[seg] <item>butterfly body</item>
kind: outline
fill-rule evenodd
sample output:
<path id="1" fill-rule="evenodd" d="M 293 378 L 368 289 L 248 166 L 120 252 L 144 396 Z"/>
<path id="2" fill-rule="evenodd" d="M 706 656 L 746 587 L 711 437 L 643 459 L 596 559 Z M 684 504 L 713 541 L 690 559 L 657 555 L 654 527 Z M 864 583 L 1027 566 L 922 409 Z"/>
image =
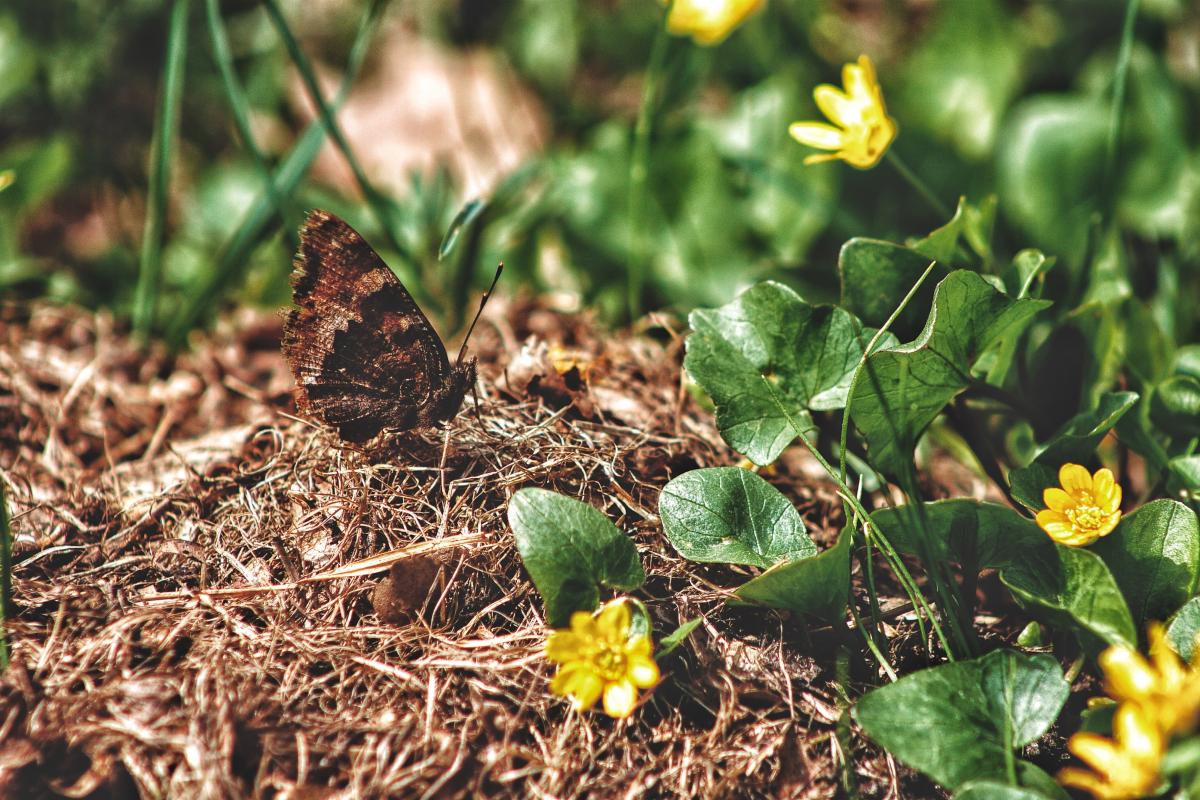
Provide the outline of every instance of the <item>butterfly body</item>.
<path id="1" fill-rule="evenodd" d="M 386 429 L 401 430 L 432 426 L 455 417 L 476 377 L 475 358 L 450 363 L 444 344 L 402 283 L 365 240 L 344 221 L 323 210 L 312 211 L 301 228 L 292 281 L 295 305 L 286 318 L 282 349 L 297 381 L 297 400 L 300 411 L 336 428 L 343 439 L 355 443 L 366 442 Z"/>

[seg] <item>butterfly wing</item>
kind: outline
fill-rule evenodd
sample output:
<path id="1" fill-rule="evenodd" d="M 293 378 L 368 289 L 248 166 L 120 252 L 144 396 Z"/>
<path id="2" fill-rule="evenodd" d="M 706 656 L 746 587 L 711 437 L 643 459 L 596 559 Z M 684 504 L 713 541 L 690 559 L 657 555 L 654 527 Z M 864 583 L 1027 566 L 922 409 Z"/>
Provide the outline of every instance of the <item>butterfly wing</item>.
<path id="1" fill-rule="evenodd" d="M 282 349 L 297 381 L 299 409 L 337 428 L 343 440 L 364 443 L 385 428 L 408 429 L 438 416 L 432 412 L 454 376 L 444 345 L 405 287 L 367 242 L 345 222 L 330 213 L 315 209 L 302 226 L 292 279 L 295 305 L 286 318 Z"/>

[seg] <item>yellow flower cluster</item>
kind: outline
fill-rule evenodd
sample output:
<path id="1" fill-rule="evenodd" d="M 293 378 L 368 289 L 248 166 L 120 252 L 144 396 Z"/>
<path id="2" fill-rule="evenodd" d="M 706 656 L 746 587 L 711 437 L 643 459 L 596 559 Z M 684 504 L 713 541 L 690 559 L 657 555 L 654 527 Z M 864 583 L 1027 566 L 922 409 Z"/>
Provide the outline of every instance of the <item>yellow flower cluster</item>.
<path id="1" fill-rule="evenodd" d="M 1131 647 L 1114 646 L 1105 650 L 1098 660 L 1105 674 L 1104 688 L 1120 704 L 1114 715 L 1112 739 L 1089 733 L 1076 733 L 1067 744 L 1072 753 L 1089 766 L 1091 770 L 1072 767 L 1061 770 L 1057 779 L 1064 785 L 1086 790 L 1099 800 L 1133 800 L 1153 794 L 1162 781 L 1158 770 L 1172 735 L 1193 731 L 1200 719 L 1200 645 L 1193 655 L 1192 664 L 1187 667 L 1171 648 L 1161 625 L 1155 624 L 1149 627 L 1150 657 L 1149 661 Z"/>
<path id="2" fill-rule="evenodd" d="M 571 617 L 569 630 L 554 631 L 548 638 L 545 651 L 547 659 L 561 665 L 549 688 L 557 695 L 571 697 L 576 710 L 589 710 L 602 696 L 604 710 L 610 717 L 621 718 L 628 716 L 637 705 L 637 689 L 653 687 L 659 681 L 659 669 L 653 657 L 651 637 L 644 635 L 630 638 L 631 616 L 624 599 L 618 599 L 603 606 L 594 615 L 583 611 L 575 612 Z"/>
<path id="3" fill-rule="evenodd" d="M 897 133 L 897 125 L 887 112 L 873 64 L 866 55 L 861 55 L 856 63 L 843 66 L 843 89 L 826 84 L 815 87 L 813 94 L 817 107 L 834 125 L 818 122 L 794 122 L 789 127 L 790 135 L 802 144 L 819 149 L 835 151 L 828 154 L 814 154 L 805 158 L 804 164 L 840 159 L 857 168 L 866 169 L 875 166 L 886 152 Z"/>
<path id="4" fill-rule="evenodd" d="M 1115 528 L 1121 517 L 1122 490 L 1109 469 L 1101 469 L 1092 474 L 1082 465 L 1067 463 L 1060 468 L 1059 477 L 1061 488 L 1053 487 L 1044 490 L 1043 499 L 1047 507 L 1036 515 L 1036 522 L 1052 539 L 1061 544 L 1076 547 L 1086 546 L 1107 535 Z"/>
<path id="5" fill-rule="evenodd" d="M 667 29 L 672 34 L 692 37 L 695 43 L 706 46 L 718 44 L 723 40 L 750 15 L 766 4 L 764 0 L 675 0 L 670 10 L 667 21 Z"/>

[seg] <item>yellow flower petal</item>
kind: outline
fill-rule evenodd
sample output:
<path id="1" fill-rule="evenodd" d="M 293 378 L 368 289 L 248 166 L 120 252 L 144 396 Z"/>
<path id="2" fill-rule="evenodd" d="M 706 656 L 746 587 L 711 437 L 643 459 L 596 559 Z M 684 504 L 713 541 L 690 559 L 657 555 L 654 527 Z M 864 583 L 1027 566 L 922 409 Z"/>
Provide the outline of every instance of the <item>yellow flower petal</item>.
<path id="1" fill-rule="evenodd" d="M 843 88 L 823 84 L 814 88 L 814 98 L 819 108 L 833 125 L 814 122 L 794 122 L 789 129 L 792 136 L 802 144 L 817 148 L 837 151 L 831 155 L 809 155 L 803 162 L 809 164 L 838 159 L 860 169 L 872 168 L 883 157 L 897 133 L 897 125 L 887 114 L 882 92 L 876 79 L 874 68 L 869 58 L 864 55 L 857 62 L 844 65 L 842 72 Z"/>
<path id="2" fill-rule="evenodd" d="M 667 21 L 667 30 L 672 34 L 690 36 L 699 45 L 713 45 L 722 41 L 750 15 L 763 6 L 765 0 L 675 0 Z"/>
<path id="3" fill-rule="evenodd" d="M 1102 468 L 1095 473 L 1092 480 L 1092 490 L 1096 503 L 1110 512 L 1116 511 L 1120 506 L 1122 492 L 1120 486 L 1116 482 L 1113 473 L 1108 468 Z"/>
<path id="4" fill-rule="evenodd" d="M 836 87 L 827 84 L 823 84 L 816 87 L 813 92 L 814 99 L 820 111 L 828 118 L 835 121 L 843 127 L 848 127 L 853 124 L 861 124 L 864 115 L 865 105 L 862 98 L 853 98 Z"/>
<path id="5" fill-rule="evenodd" d="M 554 632 L 548 637 L 545 648 L 545 654 L 548 660 L 558 663 L 566 662 L 579 657 L 580 653 L 586 646 L 586 641 L 573 631 L 562 630 Z"/>
<path id="6" fill-rule="evenodd" d="M 1055 512 L 1065 512 L 1076 505 L 1075 499 L 1065 491 L 1056 487 L 1051 487 L 1044 490 L 1043 495 L 1043 500 L 1046 506 Z"/>
<path id="7" fill-rule="evenodd" d="M 1154 671 L 1142 656 L 1130 647 L 1114 646 L 1108 648 L 1100 655 L 1098 662 L 1105 674 L 1105 690 L 1114 698 L 1120 700 L 1133 700 L 1143 698 L 1151 692 L 1157 683 L 1157 677 Z"/>
<path id="8" fill-rule="evenodd" d="M 1098 527 L 1094 529 L 1094 533 L 1093 540 L 1102 537 L 1106 536 L 1113 531 L 1119 522 L 1121 515 L 1119 511 L 1108 516 L 1105 522 Z"/>
<path id="9" fill-rule="evenodd" d="M 872 85 L 874 77 L 874 71 L 869 59 L 865 55 L 861 55 L 857 62 L 844 65 L 842 72 L 842 79 L 847 95 L 860 104 L 872 102 L 874 98 L 874 91 Z"/>
<path id="10" fill-rule="evenodd" d="M 635 709 L 637 698 L 636 686 L 630 681 L 626 680 L 610 684 L 604 689 L 604 710 L 610 717 L 621 718 L 628 716 Z"/>
<path id="11" fill-rule="evenodd" d="M 1122 794 L 1113 794 L 1109 784 L 1094 773 L 1087 770 L 1074 767 L 1067 767 L 1059 771 L 1057 775 L 1058 782 L 1063 786 L 1081 789 L 1090 793 L 1098 800 L 1131 800 Z"/>
<path id="12" fill-rule="evenodd" d="M 803 164 L 808 165 L 840 160 L 844 160 L 841 154 L 835 153 L 833 154 L 813 154 L 808 156 L 803 160 Z"/>
<path id="13" fill-rule="evenodd" d="M 585 639 L 590 639 L 596 637 L 596 621 L 592 614 L 585 611 L 577 611 L 572 614 L 570 621 L 570 628 L 573 633 Z"/>
<path id="14" fill-rule="evenodd" d="M 573 683 L 570 693 L 574 702 L 575 708 L 579 710 L 587 710 L 593 707 L 604 691 L 604 682 L 600 677 L 589 673 L 581 673 Z"/>
<path id="15" fill-rule="evenodd" d="M 641 656 L 630 656 L 629 675 L 634 684 L 640 688 L 650 688 L 658 682 L 660 675 L 659 669 L 653 658 Z"/>
<path id="16" fill-rule="evenodd" d="M 1134 706 L 1126 704 L 1119 707 L 1114 717 L 1113 724 L 1114 738 L 1120 742 L 1126 756 L 1144 766 L 1152 765 L 1156 766 L 1162 756 L 1164 743 L 1162 734 L 1152 720 Z"/>
<path id="17" fill-rule="evenodd" d="M 548 635 L 545 647 L 547 659 L 561 664 L 550 685 L 552 693 L 570 698 L 577 709 L 588 710 L 603 696 L 605 710 L 613 716 L 626 716 L 637 706 L 638 688 L 652 688 L 659 680 L 659 670 L 653 658 L 653 642 L 647 634 L 630 639 L 631 613 L 625 597 L 606 604 L 593 614 L 578 612 L 572 615 L 570 630 L 553 631 Z"/>
<path id="18" fill-rule="evenodd" d="M 1091 492 L 1093 485 L 1092 477 L 1085 467 L 1077 464 L 1068 463 L 1061 466 L 1059 473 L 1059 481 L 1062 488 L 1072 495 L 1077 495 L 1082 492 Z"/>
<path id="19" fill-rule="evenodd" d="M 797 122 L 789 125 L 789 134 L 799 143 L 818 148 L 835 150 L 841 148 L 845 139 L 845 135 L 843 131 L 827 124 L 814 122 Z"/>
<path id="20" fill-rule="evenodd" d="M 597 632 L 600 637 L 611 642 L 624 643 L 628 636 L 631 620 L 630 611 L 624 602 L 617 601 L 606 604 L 596 617 Z"/>

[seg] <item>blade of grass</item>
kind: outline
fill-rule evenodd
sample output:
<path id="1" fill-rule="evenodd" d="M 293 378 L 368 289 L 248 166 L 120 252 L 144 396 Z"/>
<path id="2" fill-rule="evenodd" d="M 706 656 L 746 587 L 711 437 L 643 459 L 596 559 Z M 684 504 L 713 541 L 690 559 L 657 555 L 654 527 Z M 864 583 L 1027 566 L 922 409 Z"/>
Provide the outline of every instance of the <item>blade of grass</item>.
<path id="1" fill-rule="evenodd" d="M 650 142 L 659 85 L 663 74 L 668 43 L 667 25 L 673 6 L 673 0 L 667 0 L 652 45 L 649 60 L 644 79 L 643 92 L 634 130 L 634 137 L 630 161 L 628 209 L 629 219 L 630 251 L 627 280 L 627 302 L 631 323 L 640 316 L 649 248 L 644 227 L 645 208 L 649 167 Z"/>
<path id="2" fill-rule="evenodd" d="M 1124 119 L 1125 101 L 1135 24 L 1140 0 L 1128 0 L 1126 7 L 1114 76 L 1113 94 L 1109 129 L 1106 144 L 1102 203 L 1104 224 L 1111 221 L 1115 205 L 1117 159 Z"/>
<path id="3" fill-rule="evenodd" d="M 266 227 L 274 215 L 274 204 L 264 191 L 257 196 L 238 228 L 223 248 L 214 269 L 202 278 L 202 283 L 191 288 L 188 294 L 190 301 L 169 331 L 169 342 L 173 348 L 179 348 L 185 343 L 187 335 L 209 311 L 245 263 L 250 253 L 265 234 Z M 290 196 L 307 173 L 325 139 L 325 129 L 320 121 L 314 121 L 305 130 L 297 143 L 275 172 L 273 182 L 281 196 Z M 341 106 L 355 81 L 369 47 L 370 40 L 388 0 L 373 0 L 364 14 L 350 51 L 344 75 L 332 102 L 334 109 Z"/>
<path id="4" fill-rule="evenodd" d="M 233 118 L 244 147 L 249 153 L 264 184 L 264 188 L 282 224 L 289 229 L 289 220 L 299 216 L 291 214 L 291 203 L 280 194 L 266 157 L 256 141 L 251 128 L 249 103 L 242 84 L 237 76 L 232 51 L 220 9 L 220 0 L 206 0 L 206 14 L 214 58 L 218 69 Z"/>
<path id="5" fill-rule="evenodd" d="M 361 192 L 375 215 L 392 248 L 408 256 L 407 250 L 402 243 L 402 239 L 395 232 L 391 201 L 380 193 L 369 180 L 339 126 L 334 112 L 322 94 L 312 67 L 291 30 L 276 0 L 263 0 L 263 5 L 269 17 L 282 39 L 288 52 L 302 79 L 310 100 L 318 111 L 321 122 L 350 167 Z"/>
<path id="6" fill-rule="evenodd" d="M 163 242 L 167 211 L 171 164 L 179 118 L 179 103 L 182 92 L 187 43 L 188 0 L 174 0 L 170 15 L 162 87 L 155 126 L 145 220 L 134 309 L 134 328 L 141 341 L 145 341 L 154 325 L 161 280 Z"/>
<path id="7" fill-rule="evenodd" d="M 0 480 L 0 671 L 6 670 L 10 662 L 10 645 L 8 637 L 8 620 L 12 617 L 11 594 L 11 538 L 7 502 L 4 489 L 4 483 Z"/>

